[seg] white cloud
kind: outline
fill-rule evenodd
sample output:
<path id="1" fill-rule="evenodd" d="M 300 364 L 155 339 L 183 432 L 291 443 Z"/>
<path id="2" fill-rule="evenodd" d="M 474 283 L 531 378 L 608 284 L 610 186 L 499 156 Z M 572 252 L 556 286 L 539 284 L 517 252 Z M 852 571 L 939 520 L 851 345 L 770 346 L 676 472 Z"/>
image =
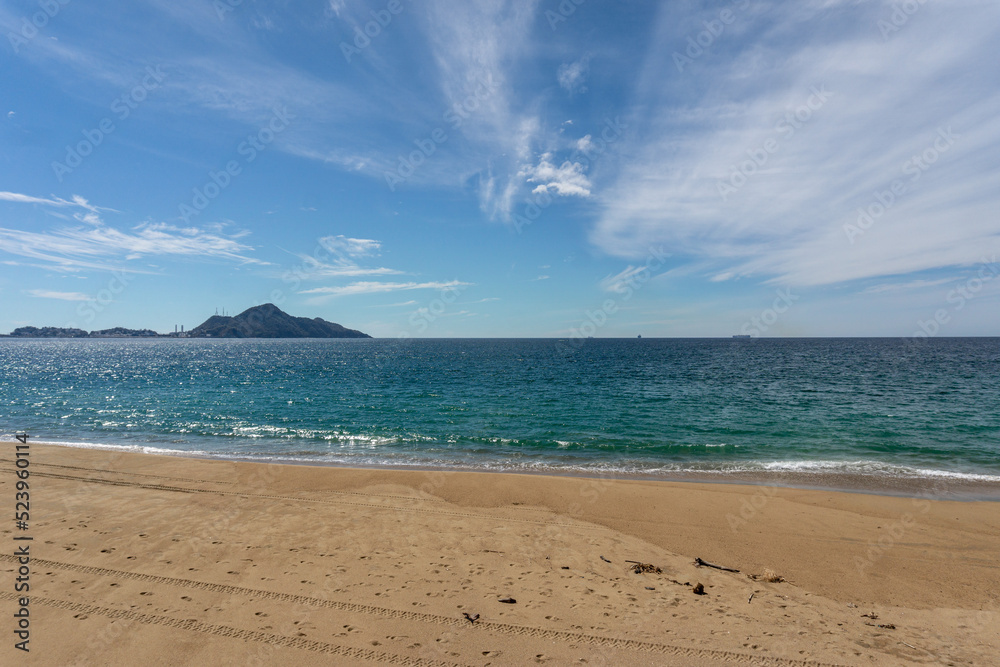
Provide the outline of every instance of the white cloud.
<path id="1" fill-rule="evenodd" d="M 84 198 L 78 195 L 72 195 L 71 200 L 67 200 L 53 196 L 51 199 L 41 198 L 23 194 L 4 191 L 0 191 L 0 201 L 7 201 L 19 203 L 24 203 L 39 204 L 60 207 L 77 207 L 82 208 L 94 214 L 98 212 L 98 207 L 93 206 Z"/>
<path id="2" fill-rule="evenodd" d="M 266 264 L 246 255 L 252 248 L 236 240 L 246 233 L 239 233 L 227 236 L 217 233 L 210 233 L 195 227 L 181 228 L 163 223 L 142 223 L 125 232 L 106 225 L 98 221 L 87 227 L 67 227 L 50 231 L 32 232 L 0 227 L 0 251 L 45 262 L 49 268 L 64 270 L 92 269 L 107 270 L 120 268 L 120 262 L 148 256 L 173 256 L 233 260 L 245 263 Z"/>
<path id="3" fill-rule="evenodd" d="M 635 286 L 638 276 L 644 273 L 649 273 L 649 268 L 646 266 L 634 266 L 630 265 L 617 274 L 607 276 L 601 280 L 599 284 L 602 290 L 607 292 L 624 294 L 628 292 L 629 288 Z M 648 276 L 643 281 L 648 280 Z"/>
<path id="4" fill-rule="evenodd" d="M 70 301 L 88 301 L 92 298 L 85 294 L 77 292 L 62 292 L 37 289 L 32 289 L 27 291 L 28 294 L 34 297 Z"/>
<path id="5" fill-rule="evenodd" d="M 530 183 L 538 183 L 533 192 L 542 192 L 547 191 L 566 196 L 590 197 L 592 185 L 584 172 L 584 167 L 581 163 L 565 161 L 557 168 L 552 161 L 553 157 L 552 153 L 545 153 L 541 156 L 537 166 L 522 169 L 521 174 Z"/>
<path id="6" fill-rule="evenodd" d="M 368 239 L 350 238 L 343 235 L 321 237 L 319 243 L 329 251 L 344 256 L 353 258 L 369 256 L 378 254 L 381 248 L 381 242 L 376 240 Z"/>
<path id="7" fill-rule="evenodd" d="M 863 293 L 875 293 L 896 292 L 908 290 L 928 288 L 956 282 L 955 277 L 933 280 L 920 279 L 899 283 L 888 283 L 872 286 L 865 289 Z"/>
<path id="8" fill-rule="evenodd" d="M 659 35 L 641 70 L 622 153 L 630 156 L 600 198 L 602 211 L 590 234 L 591 241 L 612 256 L 635 260 L 651 245 L 662 244 L 675 254 L 706 264 L 709 275 L 755 276 L 781 284 L 819 285 L 975 263 L 983 253 L 1000 252 L 1000 191 L 995 186 L 1000 173 L 1000 98 L 997 73 L 981 64 L 995 60 L 1000 6 L 958 1 L 945 6 L 925 3 L 900 31 L 883 40 L 876 25 L 891 9 L 883 3 L 800 6 L 795 12 L 771 12 L 744 23 L 713 47 L 719 52 L 700 57 L 679 74 L 669 54 L 686 40 L 676 27 L 675 9 L 664 5 Z M 877 204 L 896 180 L 905 188 L 887 211 L 850 242 L 844 225 L 857 225 L 860 209 Z M 926 153 L 934 159 L 926 170 L 916 169 L 911 160 Z M 701 98 L 683 105 L 696 83 Z M 955 141 L 941 151 L 950 129 Z"/>
<path id="9" fill-rule="evenodd" d="M 582 93 L 588 91 L 585 84 L 589 70 L 589 56 L 585 56 L 577 61 L 560 65 L 557 72 L 557 78 L 560 86 L 567 91 L 572 94 Z"/>
<path id="10" fill-rule="evenodd" d="M 314 294 L 326 297 L 333 297 L 362 294 L 380 293 L 421 289 L 432 289 L 441 290 L 461 286 L 467 286 L 473 284 L 456 280 L 447 282 L 408 282 L 404 283 L 396 282 L 381 282 L 367 281 L 357 282 L 344 286 L 321 287 L 300 291 L 299 294 Z"/>
<path id="11" fill-rule="evenodd" d="M 317 279 L 335 277 L 348 277 L 390 275 L 397 275 L 405 272 L 385 267 L 362 267 L 356 259 L 378 255 L 381 248 L 381 242 L 376 240 L 353 238 L 340 235 L 319 238 L 319 245 L 333 256 L 329 258 L 320 258 L 321 252 L 318 248 L 313 255 L 301 253 L 295 254 L 302 262 L 301 266 L 294 271 L 293 275 L 301 279 Z"/>

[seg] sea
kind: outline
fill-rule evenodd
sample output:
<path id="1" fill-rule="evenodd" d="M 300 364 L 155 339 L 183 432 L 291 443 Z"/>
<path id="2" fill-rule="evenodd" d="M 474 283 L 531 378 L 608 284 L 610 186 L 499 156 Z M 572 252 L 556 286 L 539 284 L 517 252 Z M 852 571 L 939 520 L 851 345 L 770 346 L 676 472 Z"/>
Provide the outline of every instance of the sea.
<path id="1" fill-rule="evenodd" d="M 34 442 L 161 454 L 300 464 L 484 471 L 604 477 L 750 483 L 966 498 L 1000 498 L 1000 338 L 699 339 L 383 339 L 347 340 L 175 339 L 6 339 L 0 339 L 0 440 L 13 442 L 14 433 L 28 432 Z"/>

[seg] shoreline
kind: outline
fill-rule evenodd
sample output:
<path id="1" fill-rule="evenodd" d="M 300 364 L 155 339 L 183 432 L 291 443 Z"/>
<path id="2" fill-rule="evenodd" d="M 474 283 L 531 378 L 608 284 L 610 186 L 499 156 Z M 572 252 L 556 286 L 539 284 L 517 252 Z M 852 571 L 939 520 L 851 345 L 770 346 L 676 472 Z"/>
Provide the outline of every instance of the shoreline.
<path id="1" fill-rule="evenodd" d="M 932 655 L 936 661 L 988 665 L 1000 643 L 1000 575 L 994 561 L 1000 549 L 1000 521 L 995 504 L 756 486 L 429 470 L 392 470 L 254 463 L 30 443 L 32 664 L 105 664 L 170 655 L 175 663 L 328 664 L 332 653 L 340 664 L 507 664 L 591 662 L 626 665 L 676 661 L 709 667 L 737 662 L 770 665 L 868 664 L 893 666 Z M 11 556 L 0 556 L 0 568 L 8 578 L 19 567 Z M 654 564 L 661 572 L 633 573 L 629 560 Z M 2 475 L 0 495 L 13 498 L 14 476 Z M 696 557 L 740 571 L 727 572 L 694 565 Z M 8 468 L 15 457 L 9 446 L 0 457 Z M 0 607 L 14 609 L 7 594 Z"/>
<path id="2" fill-rule="evenodd" d="M 483 467 L 412 464 L 381 464 L 365 462 L 354 463 L 274 456 L 230 455 L 209 452 L 166 449 L 152 445 L 72 442 L 34 440 L 34 444 L 100 451 L 118 451 L 168 457 L 326 468 L 354 470 L 393 470 L 417 472 L 465 472 L 475 474 L 505 474 L 582 479 L 714 484 L 795 489 L 894 497 L 951 500 L 966 502 L 1000 502 L 1000 476 L 977 474 L 991 479 L 968 478 L 976 473 L 953 473 L 949 471 L 934 471 L 924 476 L 897 476 L 824 471 L 767 470 L 753 471 L 697 470 L 649 473 L 607 472 L 540 466 L 536 469 L 492 469 Z"/>

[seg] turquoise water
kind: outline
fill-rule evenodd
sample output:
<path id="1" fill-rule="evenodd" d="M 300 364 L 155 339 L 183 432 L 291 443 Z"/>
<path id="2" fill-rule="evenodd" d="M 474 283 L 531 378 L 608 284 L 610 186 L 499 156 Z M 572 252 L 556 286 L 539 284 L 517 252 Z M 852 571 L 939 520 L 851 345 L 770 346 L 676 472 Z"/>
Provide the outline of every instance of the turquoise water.
<path id="1" fill-rule="evenodd" d="M 38 441 L 227 457 L 356 465 L 414 466 L 623 475 L 695 473 L 720 476 L 786 471 L 905 478 L 945 478 L 1000 482 L 1000 339 L 750 339 L 544 340 L 0 340 L 0 433 L 7 439 L 25 429 Z"/>

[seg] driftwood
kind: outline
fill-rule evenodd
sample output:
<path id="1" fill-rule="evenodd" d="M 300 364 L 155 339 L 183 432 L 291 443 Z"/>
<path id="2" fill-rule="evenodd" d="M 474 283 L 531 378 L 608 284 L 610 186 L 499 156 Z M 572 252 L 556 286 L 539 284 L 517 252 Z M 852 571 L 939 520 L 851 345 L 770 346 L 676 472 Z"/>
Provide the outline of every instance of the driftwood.
<path id="1" fill-rule="evenodd" d="M 710 563 L 701 559 L 702 558 L 695 558 L 695 565 L 700 566 L 708 567 L 724 571 L 739 573 L 739 570 L 718 565 Z"/>
<path id="2" fill-rule="evenodd" d="M 505 597 L 507 598 L 502 598 L 498 600 L 499 602 L 507 604 L 515 604 L 517 600 L 511 597 Z"/>

